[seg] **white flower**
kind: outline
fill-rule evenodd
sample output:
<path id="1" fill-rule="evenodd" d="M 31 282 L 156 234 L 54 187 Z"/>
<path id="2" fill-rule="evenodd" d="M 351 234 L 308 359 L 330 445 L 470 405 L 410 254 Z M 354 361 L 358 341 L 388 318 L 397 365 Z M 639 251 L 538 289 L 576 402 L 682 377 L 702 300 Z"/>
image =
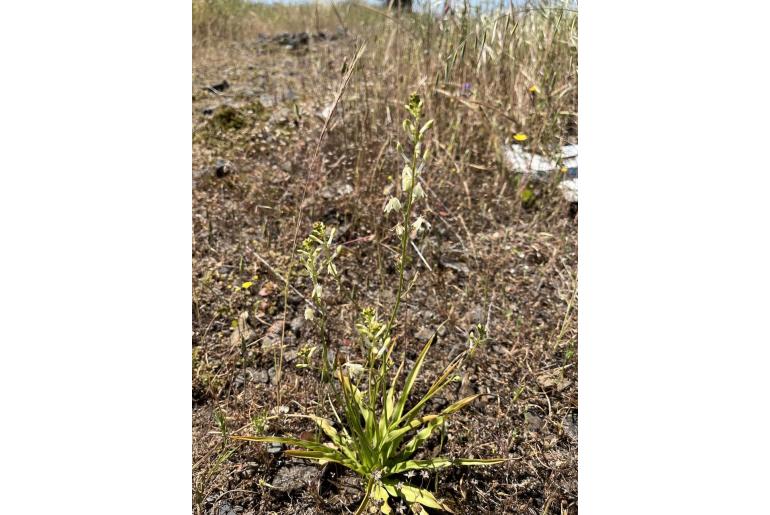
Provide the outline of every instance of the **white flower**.
<path id="1" fill-rule="evenodd" d="M 425 193 L 420 183 L 418 182 L 415 186 L 412 194 L 414 200 L 418 200 L 421 198 L 425 197 Z"/>
<path id="2" fill-rule="evenodd" d="M 410 470 L 404 475 L 408 478 L 412 478 L 415 474 L 414 470 Z"/>
<path id="3" fill-rule="evenodd" d="M 395 231 L 398 236 L 401 236 L 404 232 L 404 226 L 400 223 L 395 227 Z"/>
<path id="4" fill-rule="evenodd" d="M 425 470 L 422 470 L 421 472 L 421 476 L 426 479 L 429 477 L 429 473 Z"/>
<path id="5" fill-rule="evenodd" d="M 402 190 L 407 191 L 411 189 L 413 185 L 414 180 L 413 173 L 409 165 L 405 165 L 402 174 Z"/>
<path id="6" fill-rule="evenodd" d="M 389 213 L 391 211 L 400 211 L 402 208 L 401 204 L 398 198 L 395 197 L 391 197 L 384 209 L 384 213 Z"/>
<path id="7" fill-rule="evenodd" d="M 363 372 L 364 368 L 363 365 L 354 363 L 353 363 L 348 362 L 343 365 L 347 368 L 349 374 L 352 376 L 356 376 Z"/>
<path id="8" fill-rule="evenodd" d="M 309 321 L 315 320 L 314 319 L 314 312 L 312 308 L 308 306 L 308 307 L 305 308 L 304 313 L 304 318 Z"/>
<path id="9" fill-rule="evenodd" d="M 429 230 L 431 226 L 427 221 L 421 214 L 412 224 L 412 227 L 415 233 L 418 233 L 422 227 L 424 224 Z"/>
<path id="10" fill-rule="evenodd" d="M 323 292 L 322 288 L 320 284 L 317 284 L 314 288 L 311 295 L 316 300 L 321 298 Z"/>

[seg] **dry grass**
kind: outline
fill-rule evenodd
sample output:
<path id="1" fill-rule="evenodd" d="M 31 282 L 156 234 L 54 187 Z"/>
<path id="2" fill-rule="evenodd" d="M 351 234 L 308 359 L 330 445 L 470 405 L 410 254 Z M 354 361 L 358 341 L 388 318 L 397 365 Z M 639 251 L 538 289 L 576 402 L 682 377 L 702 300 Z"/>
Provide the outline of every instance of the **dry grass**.
<path id="1" fill-rule="evenodd" d="M 193 1 L 193 167 L 193 349 L 194 431 L 193 508 L 198 513 L 214 512 L 223 501 L 256 513 L 340 513 L 356 503 L 326 481 L 288 495 L 259 484 L 272 482 L 283 463 L 260 448 L 222 440 L 216 413 L 231 432 L 248 431 L 255 417 L 271 416 L 280 404 L 295 412 L 322 412 L 318 374 L 294 367 L 301 347 L 319 339 L 310 328 L 290 329 L 287 323 L 301 316 L 307 283 L 292 267 L 296 223 L 302 235 L 316 219 L 337 227 L 346 250 L 340 258 L 344 290 L 328 300 L 337 323 L 329 333 L 337 351 L 355 356 L 353 320 L 364 305 L 386 306 L 394 300 L 393 229 L 383 218 L 384 190 L 397 186 L 401 165 L 394 143 L 402 139 L 403 104 L 413 90 L 423 95 L 427 117 L 437 120 L 429 140 L 432 158 L 425 175 L 428 206 L 421 211 L 433 228 L 415 243 L 421 254 L 410 265 L 422 278 L 405 302 L 404 317 L 395 329 L 410 360 L 420 344 L 415 334 L 447 322 L 427 377 L 443 368 L 464 342 L 464 333 L 477 321 L 490 321 L 491 344 L 468 369 L 450 402 L 468 393 L 485 393 L 482 404 L 456 420 L 437 447 L 460 456 L 507 455 L 514 461 L 498 470 L 452 471 L 437 475 L 439 493 L 455 503 L 458 512 L 576 513 L 577 447 L 571 420 L 577 416 L 577 223 L 551 184 L 527 185 L 503 167 L 500 149 L 512 132 L 525 132 L 533 149 L 546 153 L 577 137 L 577 14 L 571 10 L 522 8 L 487 14 L 463 13 L 441 19 L 425 14 L 408 15 L 350 3 L 328 6 L 263 6 L 231 1 Z M 232 322 L 248 311 L 252 337 L 245 349 L 232 343 Z M 271 38 L 280 32 L 326 33 L 290 50 Z M 269 433 L 295 435 L 311 427 L 276 417 L 269 420 Z M 230 160 L 239 171 L 220 178 L 204 172 L 219 158 Z M 350 78 L 328 123 L 316 114 L 332 104 L 346 75 Z M 218 94 L 202 88 L 226 78 L 232 87 Z M 233 287 L 258 276 L 252 289 L 233 292 Z M 535 203 L 521 201 L 524 188 L 535 191 Z M 364 43 L 366 48 L 351 73 L 351 61 Z M 273 369 L 266 383 L 253 378 Z M 235 125 L 219 124 L 225 114 Z M 292 288 L 282 289 L 287 276 Z"/>

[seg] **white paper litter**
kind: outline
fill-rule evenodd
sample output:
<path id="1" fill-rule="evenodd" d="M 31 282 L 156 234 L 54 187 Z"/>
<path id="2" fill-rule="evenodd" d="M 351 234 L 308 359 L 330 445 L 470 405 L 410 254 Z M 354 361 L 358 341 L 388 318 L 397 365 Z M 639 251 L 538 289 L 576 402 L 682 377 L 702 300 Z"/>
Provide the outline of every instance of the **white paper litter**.
<path id="1" fill-rule="evenodd" d="M 562 174 L 559 164 L 555 161 L 544 156 L 526 151 L 521 145 L 509 144 L 504 147 L 503 155 L 506 166 L 513 172 L 523 174 L 534 180 L 545 180 L 557 173 Z M 561 163 L 567 170 L 559 187 L 565 199 L 570 202 L 578 202 L 578 191 L 577 187 L 578 167 L 577 159 L 578 149 L 576 145 L 566 145 L 561 148 Z"/>

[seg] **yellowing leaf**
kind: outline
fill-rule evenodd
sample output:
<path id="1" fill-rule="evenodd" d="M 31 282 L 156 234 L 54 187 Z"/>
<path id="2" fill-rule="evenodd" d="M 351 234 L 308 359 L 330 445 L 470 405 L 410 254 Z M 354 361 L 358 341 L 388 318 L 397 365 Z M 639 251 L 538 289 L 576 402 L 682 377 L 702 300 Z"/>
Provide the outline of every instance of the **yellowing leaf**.
<path id="1" fill-rule="evenodd" d="M 443 510 L 449 513 L 453 513 L 453 512 L 448 505 L 439 501 L 430 491 L 405 484 L 401 484 L 400 488 L 396 488 L 397 494 L 409 503 L 417 503 L 431 508 Z M 391 480 L 386 480 L 385 484 L 395 488 L 396 483 Z"/>

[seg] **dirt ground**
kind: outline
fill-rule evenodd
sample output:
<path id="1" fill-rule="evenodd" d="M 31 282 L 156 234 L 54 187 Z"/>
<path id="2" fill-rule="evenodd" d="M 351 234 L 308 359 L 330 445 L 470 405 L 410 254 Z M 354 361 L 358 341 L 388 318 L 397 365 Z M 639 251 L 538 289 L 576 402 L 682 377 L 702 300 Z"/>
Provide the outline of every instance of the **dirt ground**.
<path id="1" fill-rule="evenodd" d="M 318 336 L 302 316 L 310 281 L 294 269 L 284 311 L 284 279 L 295 247 L 317 219 L 337 229 L 336 241 L 345 247 L 338 261 L 343 287 L 339 293 L 329 287 L 327 303 L 333 307 L 332 349 L 353 360 L 358 357 L 353 321 L 364 306 L 386 308 L 392 304 L 397 280 L 393 259 L 397 245 L 382 212 L 389 176 L 398 175 L 399 163 L 392 140 L 372 141 L 369 148 L 355 147 L 350 114 L 361 102 L 344 98 L 322 144 L 320 167 L 309 166 L 324 123 L 321 115 L 340 83 L 339 63 L 355 48 L 350 37 L 310 37 L 306 42 L 267 37 L 246 43 L 193 51 L 192 104 L 193 141 L 192 460 L 193 513 L 231 514 L 312 514 L 353 512 L 363 495 L 360 484 L 343 471 L 290 459 L 266 445 L 228 440 L 227 434 L 266 434 L 296 437 L 313 429 L 311 421 L 280 416 L 286 413 L 326 413 L 317 371 L 300 367 L 303 346 L 317 344 Z M 443 470 L 422 480 L 459 513 L 577 514 L 577 214 L 551 187 L 538 188 L 535 201 L 522 202 L 517 177 L 501 170 L 498 156 L 473 151 L 474 168 L 461 175 L 450 169 L 437 170 L 443 177 L 434 181 L 423 212 L 432 228 L 415 242 L 425 261 L 413 254 L 410 268 L 419 272 L 419 279 L 403 306 L 396 335 L 409 363 L 433 331 L 443 324 L 416 387 L 418 395 L 466 344 L 466 332 L 476 323 L 488 323 L 490 339 L 462 371 L 462 381 L 430 404 L 433 411 L 472 393 L 485 394 L 449 421 L 445 433 L 428 441 L 423 456 L 509 457 L 504 465 Z M 297 241 L 294 227 L 301 209 Z"/>

